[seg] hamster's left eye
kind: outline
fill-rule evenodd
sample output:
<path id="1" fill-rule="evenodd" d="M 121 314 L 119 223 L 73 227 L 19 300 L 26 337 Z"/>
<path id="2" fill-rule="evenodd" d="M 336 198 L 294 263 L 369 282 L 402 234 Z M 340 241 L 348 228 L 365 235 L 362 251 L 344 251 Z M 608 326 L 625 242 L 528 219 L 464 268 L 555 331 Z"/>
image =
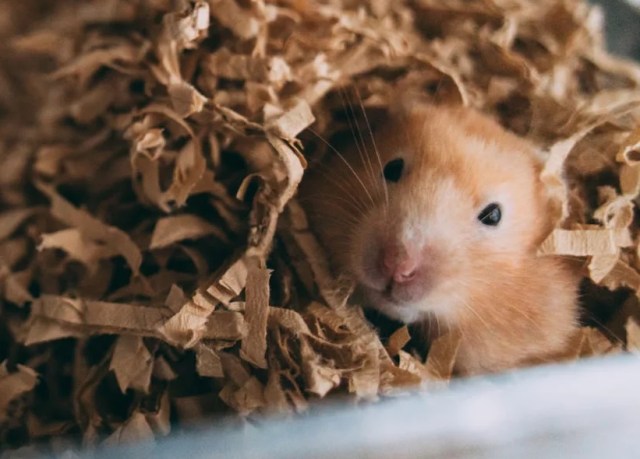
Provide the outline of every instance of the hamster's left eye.
<path id="1" fill-rule="evenodd" d="M 500 204 L 496 203 L 491 203 L 484 208 L 479 214 L 477 218 L 483 224 L 489 226 L 497 226 L 500 221 L 502 216 Z"/>
<path id="2" fill-rule="evenodd" d="M 386 181 L 397 183 L 400 179 L 404 168 L 404 161 L 401 157 L 388 162 L 385 166 L 383 170 L 383 176 Z"/>

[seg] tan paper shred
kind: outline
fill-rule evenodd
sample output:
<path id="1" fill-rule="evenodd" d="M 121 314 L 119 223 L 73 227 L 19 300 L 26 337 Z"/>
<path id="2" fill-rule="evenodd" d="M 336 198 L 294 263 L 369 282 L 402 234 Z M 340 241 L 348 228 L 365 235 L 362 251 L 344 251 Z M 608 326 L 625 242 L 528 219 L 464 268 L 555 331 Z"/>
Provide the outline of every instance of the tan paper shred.
<path id="1" fill-rule="evenodd" d="M 315 119 L 309 106 L 305 101 L 301 101 L 294 107 L 285 113 L 269 123 L 269 129 L 279 136 L 286 139 L 294 139 L 300 132 L 313 123 Z"/>
<path id="2" fill-rule="evenodd" d="M 197 293 L 191 298 L 187 298 L 179 287 L 174 285 L 169 293 L 165 303 L 171 309 L 177 312 L 157 329 L 157 330 L 167 341 L 177 346 L 186 347 L 192 347 L 198 343 L 207 330 L 207 323 L 216 305 L 201 294 Z"/>
<path id="3" fill-rule="evenodd" d="M 278 211 L 282 211 L 286 203 L 293 197 L 302 178 L 303 170 L 305 166 L 305 161 L 292 145 L 278 137 L 269 134 L 267 137 L 270 143 L 276 151 L 283 166 L 286 172 L 287 180 L 286 186 L 279 197 L 277 204 Z"/>
<path id="4" fill-rule="evenodd" d="M 640 290 L 640 274 L 637 269 L 631 266 L 627 263 L 619 259 L 617 262 L 608 274 L 599 284 L 604 285 L 613 290 L 623 287 L 631 288 L 637 295 Z"/>
<path id="5" fill-rule="evenodd" d="M 192 86 L 184 82 L 170 84 L 168 90 L 171 100 L 173 108 L 179 116 L 186 118 L 194 114 L 202 111 L 207 99 Z"/>
<path id="6" fill-rule="evenodd" d="M 448 381 L 451 376 L 454 367 L 455 361 L 460 343 L 461 335 L 454 333 L 448 333 L 434 340 L 431 346 L 426 364 L 426 370 L 430 377 L 438 381 Z"/>
<path id="7" fill-rule="evenodd" d="M 149 248 L 152 249 L 166 247 L 183 240 L 203 238 L 203 237 L 212 235 L 223 241 L 228 243 L 228 237 L 220 228 L 209 223 L 198 216 L 186 214 L 162 218 L 158 221 L 151 237 Z"/>
<path id="8" fill-rule="evenodd" d="M 41 242 L 38 246 L 38 250 L 53 249 L 63 249 L 71 258 L 81 262 L 90 269 L 95 269 L 99 260 L 109 258 L 121 254 L 121 251 L 112 246 L 96 243 L 91 240 L 84 237 L 81 230 L 75 228 L 71 228 L 53 233 L 43 234 Z"/>
<path id="9" fill-rule="evenodd" d="M 549 149 L 540 177 L 544 184 L 548 193 L 555 223 L 562 221 L 569 216 L 569 209 L 567 184 L 564 175 L 565 162 L 578 141 L 584 137 L 585 131 L 580 132 L 568 138 L 557 140 Z"/>
<path id="10" fill-rule="evenodd" d="M 266 368 L 267 364 L 265 359 L 267 323 L 269 306 L 269 279 L 270 275 L 269 271 L 261 267 L 254 261 L 249 269 L 247 277 L 246 295 L 245 316 L 247 323 L 247 334 L 243 340 L 240 353 L 243 359 L 261 368 Z"/>
<path id="11" fill-rule="evenodd" d="M 186 48 L 193 48 L 196 40 L 206 37 L 208 29 L 210 25 L 210 5 L 204 0 L 196 0 L 193 5 L 191 10 L 181 14 L 169 15 L 165 17 L 165 24 L 170 24 L 169 31 L 172 38 L 178 42 L 178 46 Z"/>
<path id="12" fill-rule="evenodd" d="M 305 372 L 305 378 L 307 381 L 309 392 L 318 396 L 323 397 L 340 384 L 343 372 L 339 370 L 312 360 L 306 360 L 303 371 Z"/>
<path id="13" fill-rule="evenodd" d="M 110 364 L 110 370 L 114 371 L 119 386 L 123 393 L 130 388 L 136 389 L 146 393 L 149 389 L 153 367 L 153 359 L 151 355 L 140 337 L 125 335 L 121 335 L 117 340 L 113 351 L 113 355 Z"/>
<path id="14" fill-rule="evenodd" d="M 28 286 L 33 276 L 31 272 L 26 271 L 11 273 L 9 269 L 5 266 L 0 265 L 0 279 L 4 284 L 2 288 L 0 288 L 0 294 L 8 301 L 19 306 L 23 306 L 27 303 L 32 302 L 34 299 L 33 295 L 28 291 Z"/>
<path id="15" fill-rule="evenodd" d="M 273 370 L 269 372 L 269 377 L 264 392 L 266 407 L 267 412 L 274 412 L 279 414 L 283 413 L 287 413 L 291 411 L 290 405 L 287 399 L 287 395 L 282 385 L 281 380 L 282 378 L 278 371 Z"/>
<path id="16" fill-rule="evenodd" d="M 230 311 L 215 311 L 210 315 L 206 325 L 206 329 L 203 336 L 208 339 L 238 340 L 242 339 L 247 335 L 248 331 L 244 315 L 238 312 Z"/>
<path id="17" fill-rule="evenodd" d="M 34 302 L 32 309 L 32 320 L 49 320 L 71 328 L 67 329 L 91 334 L 103 332 L 118 332 L 125 331 L 142 335 L 152 336 L 157 334 L 155 330 L 164 320 L 169 315 L 169 311 L 161 308 L 130 305 L 115 303 L 74 299 L 48 295 L 44 295 Z M 42 341 L 42 337 L 31 328 L 26 339 L 26 343 L 31 344 Z M 72 332 L 69 336 L 76 336 Z"/>
<path id="18" fill-rule="evenodd" d="M 621 351 L 620 346 L 620 342 L 613 342 L 608 338 L 598 329 L 591 327 L 586 327 L 582 329 L 585 331 L 586 338 L 583 351 L 582 351 L 581 356 L 596 356 L 617 353 Z"/>
<path id="19" fill-rule="evenodd" d="M 199 343 L 196 348 L 196 367 L 197 371 L 201 376 L 216 377 L 223 377 L 224 375 L 221 359 L 215 350 L 203 343 Z"/>
<path id="20" fill-rule="evenodd" d="M 400 350 L 398 353 L 399 361 L 399 368 L 421 378 L 424 378 L 424 375 L 427 370 L 424 364 L 415 356 L 405 351 Z"/>
<path id="21" fill-rule="evenodd" d="M 608 274 L 612 271 L 617 264 L 619 259 L 619 252 L 614 254 L 600 254 L 591 256 L 588 267 L 590 277 L 595 283 L 599 283 L 605 279 Z"/>
<path id="22" fill-rule="evenodd" d="M 411 337 L 407 326 L 403 326 L 397 330 L 390 336 L 386 347 L 388 352 L 391 357 L 395 357 L 409 341 Z"/>
<path id="23" fill-rule="evenodd" d="M 0 241 L 6 239 L 24 223 L 24 221 L 33 216 L 36 210 L 31 208 L 27 208 L 23 209 L 16 209 L 0 213 Z"/>
<path id="24" fill-rule="evenodd" d="M 36 372 L 30 368 L 20 365 L 18 366 L 17 371 L 9 372 L 6 367 L 6 361 L 0 367 L 0 421 L 4 421 L 7 416 L 7 409 L 10 402 L 22 394 L 31 391 L 36 385 L 38 380 L 38 376 Z"/>
<path id="25" fill-rule="evenodd" d="M 123 424 L 103 442 L 103 446 L 107 447 L 108 446 L 114 447 L 120 445 L 125 445 L 143 441 L 148 441 L 154 438 L 153 432 L 145 416 L 141 413 L 137 412 L 132 414 L 128 421 Z"/>
<path id="26" fill-rule="evenodd" d="M 51 214 L 66 224 L 76 228 L 82 236 L 93 241 L 99 245 L 104 245 L 109 249 L 115 251 L 123 256 L 127 261 L 132 270 L 137 274 L 142 260 L 142 256 L 140 250 L 126 233 L 114 227 L 107 225 L 93 217 L 86 212 L 73 206 L 48 186 L 40 185 L 40 189 L 51 199 Z"/>
<path id="27" fill-rule="evenodd" d="M 260 25 L 257 19 L 251 13 L 251 12 L 240 7 L 237 3 L 232 0 L 211 0 L 210 2 L 212 15 L 224 26 L 230 29 L 240 38 L 245 40 L 256 36 L 259 30 Z"/>
<path id="28" fill-rule="evenodd" d="M 170 421 L 171 409 L 169 395 L 166 391 L 154 406 L 155 410 L 145 413 L 146 420 L 156 435 L 165 436 L 171 432 L 171 419 Z"/>
<path id="29" fill-rule="evenodd" d="M 637 129 L 630 133 L 620 148 L 616 155 L 616 161 L 623 163 L 619 173 L 620 181 L 620 185 L 623 195 L 634 199 L 640 192 L 640 130 Z"/>
<path id="30" fill-rule="evenodd" d="M 616 161 L 623 162 L 630 166 L 634 166 L 640 164 L 640 129 L 639 129 L 629 134 L 617 155 L 616 156 Z"/>
<path id="31" fill-rule="evenodd" d="M 287 63 L 281 57 L 275 56 L 271 58 L 263 58 L 238 54 L 234 54 L 226 48 L 223 48 L 208 56 L 205 62 L 206 68 L 213 76 L 239 80 L 266 82 L 280 86 L 292 78 L 291 71 Z"/>
<path id="32" fill-rule="evenodd" d="M 634 352 L 640 352 L 640 326 L 633 318 L 629 318 L 625 324 L 625 328 L 627 335 L 627 349 Z"/>
<path id="33" fill-rule="evenodd" d="M 556 254 L 578 256 L 601 255 L 616 255 L 620 246 L 619 241 L 627 241 L 626 231 L 620 231 L 604 229 L 568 230 L 556 229 L 543 243 L 538 251 L 542 254 Z"/>
<path id="34" fill-rule="evenodd" d="M 640 192 L 640 165 L 636 164 L 632 165 L 625 164 L 621 166 L 620 173 L 620 185 L 624 196 L 631 198 L 635 198 Z"/>
<path id="35" fill-rule="evenodd" d="M 127 43 L 112 46 L 105 49 L 94 50 L 81 55 L 70 63 L 60 68 L 53 73 L 52 78 L 60 78 L 75 75 L 78 79 L 80 84 L 84 85 L 90 76 L 94 74 L 96 70 L 103 66 L 112 66 L 121 63 L 130 63 L 141 59 L 135 47 Z"/>
<path id="36" fill-rule="evenodd" d="M 606 194 L 610 195 L 602 205 L 594 211 L 594 218 L 604 224 L 606 228 L 623 229 L 622 238 L 618 240 L 620 245 L 625 244 L 632 247 L 633 243 L 630 235 L 624 229 L 629 228 L 634 217 L 634 206 L 632 201 L 626 196 L 617 196 L 614 189 L 606 188 Z"/>
<path id="37" fill-rule="evenodd" d="M 233 298 L 237 297 L 245 286 L 247 281 L 248 269 L 244 259 L 239 259 L 227 269 L 223 275 L 213 284 L 207 288 L 207 293 L 224 304 L 228 305 Z"/>
<path id="38" fill-rule="evenodd" d="M 593 322 L 577 331 L 565 353 L 545 360 L 562 361 L 635 349 L 640 278 L 637 207 L 640 188 L 640 67 L 604 51 L 601 12 L 581 0 L 567 2 L 515 0 L 507 2 L 397 1 L 265 1 L 59 0 L 44 8 L 37 2 L 0 0 L 0 121 L 0 327 L 8 361 L 0 369 L 0 444 L 5 444 L 14 431 L 26 432 L 23 443 L 49 456 L 54 439 L 78 433 L 85 448 L 152 439 L 201 420 L 234 412 L 243 416 L 315 410 L 312 400 L 339 395 L 368 400 L 413 389 L 440 390 L 454 376 L 459 337 L 447 334 L 428 344 L 406 327 L 379 331 L 352 299 L 354 282 L 332 268 L 295 195 L 306 170 L 334 153 L 326 143 L 349 130 L 349 107 L 373 116 L 403 104 L 422 100 L 469 106 L 485 112 L 536 147 L 555 225 L 540 248 L 540 255 L 569 260 L 585 274 L 580 298 Z"/>

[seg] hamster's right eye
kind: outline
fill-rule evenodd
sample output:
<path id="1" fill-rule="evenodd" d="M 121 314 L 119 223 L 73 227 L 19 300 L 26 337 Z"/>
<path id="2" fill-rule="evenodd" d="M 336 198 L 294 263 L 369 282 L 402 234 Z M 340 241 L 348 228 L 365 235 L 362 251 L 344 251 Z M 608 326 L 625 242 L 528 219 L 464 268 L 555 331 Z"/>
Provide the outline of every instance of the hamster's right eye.
<path id="1" fill-rule="evenodd" d="M 401 178 L 404 167 L 404 161 L 401 157 L 388 162 L 385 166 L 383 172 L 384 179 L 389 182 L 398 182 Z"/>
<path id="2" fill-rule="evenodd" d="M 477 218 L 482 224 L 489 226 L 497 226 L 500 222 L 502 217 L 501 206 L 497 203 L 491 203 L 483 209 L 480 213 Z"/>

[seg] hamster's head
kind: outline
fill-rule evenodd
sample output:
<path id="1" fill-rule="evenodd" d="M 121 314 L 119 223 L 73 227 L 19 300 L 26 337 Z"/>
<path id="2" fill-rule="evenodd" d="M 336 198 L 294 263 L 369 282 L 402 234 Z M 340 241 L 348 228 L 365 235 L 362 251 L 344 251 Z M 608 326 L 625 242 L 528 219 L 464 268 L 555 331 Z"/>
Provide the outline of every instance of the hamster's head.
<path id="1" fill-rule="evenodd" d="M 374 134 L 375 141 L 353 147 L 342 156 L 336 155 L 323 170 L 313 174 L 301 189 L 311 221 L 336 268 L 354 278 L 369 305 L 398 320 L 413 322 L 430 315 L 454 322 L 463 314 L 469 314 L 474 297 L 486 298 L 492 288 L 492 278 L 509 276 L 510 272 L 521 268 L 548 230 L 545 192 L 539 180 L 540 165 L 531 146 L 484 116 L 468 109 L 419 106 L 401 114 L 392 116 Z"/>

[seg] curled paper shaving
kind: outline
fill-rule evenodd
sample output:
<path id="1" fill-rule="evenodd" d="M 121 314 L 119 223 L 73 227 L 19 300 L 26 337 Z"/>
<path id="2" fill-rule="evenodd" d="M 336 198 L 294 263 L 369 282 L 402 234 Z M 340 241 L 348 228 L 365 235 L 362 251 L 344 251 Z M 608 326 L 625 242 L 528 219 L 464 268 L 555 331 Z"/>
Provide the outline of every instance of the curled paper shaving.
<path id="1" fill-rule="evenodd" d="M 460 344 L 461 336 L 457 333 L 448 333 L 436 339 L 432 344 L 426 363 L 426 371 L 430 377 L 438 381 L 449 381 L 454 367 L 456 357 Z"/>
<path id="2" fill-rule="evenodd" d="M 38 211 L 33 208 L 26 208 L 24 209 L 15 209 L 0 213 L 0 241 L 6 239 L 24 223 L 28 219 Z"/>
<path id="3" fill-rule="evenodd" d="M 81 236 L 94 242 L 98 245 L 105 245 L 107 250 L 117 253 L 124 257 L 134 273 L 138 274 L 142 259 L 142 254 L 137 246 L 126 233 L 112 226 L 107 225 L 92 216 L 88 213 L 75 207 L 58 194 L 50 187 L 40 183 L 39 188 L 51 201 L 51 214 L 66 224 L 76 228 Z"/>
<path id="4" fill-rule="evenodd" d="M 554 254 L 578 256 L 601 255 L 617 255 L 620 245 L 625 245 L 628 240 L 628 230 L 625 228 L 621 230 L 599 229 L 571 230 L 555 229 L 548 238 L 544 241 L 539 250 L 540 254 Z"/>
<path id="5" fill-rule="evenodd" d="M 411 338 L 408 328 L 406 325 L 397 330 L 390 336 L 386 347 L 387 351 L 391 357 L 395 357 L 409 341 Z"/>
<path id="6" fill-rule="evenodd" d="M 197 344 L 206 332 L 209 318 L 216 306 L 215 302 L 211 301 L 203 295 L 197 293 L 191 298 L 187 298 L 179 287 L 173 285 L 165 303 L 171 309 L 177 312 L 160 326 L 157 330 L 167 341 L 177 346 L 186 347 L 192 347 Z"/>
<path id="7" fill-rule="evenodd" d="M 242 343 L 240 354 L 243 359 L 261 368 L 267 368 L 267 363 L 265 359 L 266 347 L 267 320 L 269 312 L 269 271 L 261 267 L 253 260 L 247 276 L 245 316 L 248 326 L 247 334 Z"/>
<path id="8" fill-rule="evenodd" d="M 0 367 L 0 421 L 4 421 L 7 416 L 7 408 L 10 402 L 19 396 L 34 389 L 38 381 L 38 374 L 30 368 L 22 365 L 17 366 L 17 371 L 8 372 L 5 360 Z"/>
<path id="9" fill-rule="evenodd" d="M 81 262 L 90 269 L 96 269 L 99 260 L 109 258 L 123 253 L 119 250 L 115 249 L 115 247 L 93 242 L 93 241 L 84 237 L 82 231 L 77 228 L 70 228 L 53 233 L 43 234 L 41 242 L 38 246 L 38 250 L 51 249 L 63 249 L 71 258 Z"/>
<path id="10" fill-rule="evenodd" d="M 153 358 L 139 336 L 121 335 L 116 341 L 114 348 L 112 357 L 109 368 L 114 372 L 120 388 L 123 393 L 130 388 L 136 389 L 144 392 L 148 392 L 153 368 Z"/>
<path id="11" fill-rule="evenodd" d="M 175 216 L 166 217 L 158 220 L 151 237 L 149 248 L 154 249 L 170 246 L 180 241 L 191 239 L 196 239 L 212 235 L 224 242 L 228 243 L 229 240 L 225 233 L 217 226 L 212 225 L 200 217 L 193 215 L 184 214 Z"/>
<path id="12" fill-rule="evenodd" d="M 170 312 L 162 308 L 141 306 L 67 298 L 51 295 L 43 295 L 32 304 L 32 319 L 36 321 L 40 319 L 45 319 L 57 322 L 71 330 L 89 334 L 111 332 L 125 332 L 148 336 L 157 336 L 156 328 L 166 319 Z M 31 327 L 27 335 L 26 344 L 41 342 L 42 337 L 37 328 Z M 69 336 L 76 336 L 72 332 Z"/>

